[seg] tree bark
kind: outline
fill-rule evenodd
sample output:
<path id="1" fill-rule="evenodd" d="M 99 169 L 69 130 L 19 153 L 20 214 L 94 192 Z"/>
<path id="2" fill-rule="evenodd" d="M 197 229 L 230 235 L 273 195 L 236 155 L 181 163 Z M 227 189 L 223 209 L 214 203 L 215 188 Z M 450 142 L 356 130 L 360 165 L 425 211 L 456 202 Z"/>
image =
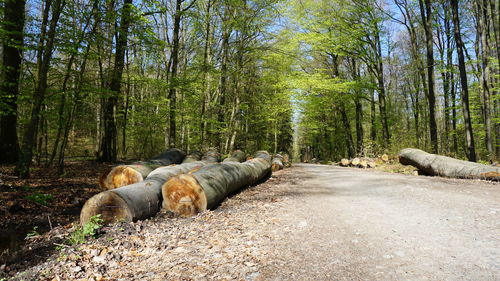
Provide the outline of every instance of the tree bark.
<path id="1" fill-rule="evenodd" d="M 110 92 L 108 97 L 105 99 L 103 116 L 104 122 L 104 126 L 103 138 L 101 144 L 101 149 L 102 154 L 99 160 L 106 162 L 114 162 L 117 158 L 117 146 L 118 138 L 116 121 L 116 108 L 118 103 L 121 87 L 122 76 L 125 62 L 125 53 L 127 46 L 129 26 L 131 22 L 132 0 L 124 0 L 122 11 L 120 27 L 118 29 L 116 39 L 117 40 L 115 53 L 114 66 L 109 87 Z"/>
<path id="2" fill-rule="evenodd" d="M 246 155 L 243 151 L 239 150 L 235 150 L 230 157 L 227 158 L 222 161 L 225 162 L 242 162 L 246 160 Z"/>
<path id="3" fill-rule="evenodd" d="M 18 106 L 19 86 L 20 71 L 23 53 L 24 28 L 25 16 L 25 0 L 6 0 L 4 4 L 4 15 L 2 25 L 4 31 L 3 46 L 2 73 L 0 89 L 0 105 L 2 113 L 0 116 L 0 163 L 14 163 L 18 161 L 19 153 L 19 145 L 17 128 L 18 120 L 18 114 L 17 110 Z"/>
<path id="4" fill-rule="evenodd" d="M 454 25 L 454 32 L 457 48 L 460 77 L 462 97 L 462 107 L 464 118 L 466 138 L 467 152 L 467 156 L 469 161 L 476 161 L 475 147 L 469 104 L 469 96 L 467 79 L 467 75 L 465 63 L 464 52 L 464 44 L 462 40 L 461 33 L 460 23 L 458 9 L 458 0 L 450 0 L 451 4 L 452 12 L 452 18 Z"/>
<path id="5" fill-rule="evenodd" d="M 172 55 L 171 53 L 172 60 L 170 82 L 168 98 L 170 107 L 169 112 L 169 134 L 168 138 L 169 140 L 168 147 L 175 147 L 176 143 L 176 116 L 177 110 L 176 106 L 177 92 L 178 85 L 177 76 L 179 61 L 180 35 L 180 26 L 182 13 L 181 8 L 183 0 L 176 0 L 176 6 L 174 18 L 173 38 Z"/>
<path id="6" fill-rule="evenodd" d="M 196 161 L 200 161 L 203 156 L 203 153 L 199 151 L 191 151 L 184 159 L 182 162 L 182 164 L 196 162 Z"/>
<path id="7" fill-rule="evenodd" d="M 399 154 L 399 159 L 401 164 L 414 166 L 426 174 L 430 175 L 454 178 L 481 179 L 496 180 L 496 181 L 500 180 L 500 167 L 496 167 L 465 161 L 443 156 L 427 153 L 421 150 L 408 148 L 402 150 Z"/>
<path id="8" fill-rule="evenodd" d="M 429 114 L 429 124 L 431 144 L 432 150 L 434 153 L 438 153 L 438 145 L 437 126 L 435 112 L 436 105 L 435 90 L 434 60 L 433 49 L 433 39 L 432 26 L 433 22 L 432 15 L 432 5 L 430 0 L 419 0 L 420 10 L 424 28 L 426 43 L 427 67 L 428 92 Z"/>
<path id="9" fill-rule="evenodd" d="M 243 163 L 229 162 L 218 164 L 208 165 L 191 174 L 183 174 L 173 178 L 166 182 L 162 187 L 163 201 L 163 208 L 170 211 L 185 216 L 190 216 L 206 210 L 216 208 L 227 196 L 240 190 L 243 188 L 257 183 L 271 173 L 271 157 L 266 151 L 261 151 L 256 154 L 254 158 Z"/>
<path id="10" fill-rule="evenodd" d="M 146 161 L 141 161 L 128 165 L 120 165 L 113 168 L 108 172 L 105 172 L 100 178 L 100 186 L 105 189 L 113 189 L 132 184 L 142 181 L 145 178 L 154 170 L 162 166 L 167 166 L 173 164 L 178 164 L 182 162 L 185 156 L 184 152 L 178 149 L 171 149 L 162 153 L 157 156 Z"/>

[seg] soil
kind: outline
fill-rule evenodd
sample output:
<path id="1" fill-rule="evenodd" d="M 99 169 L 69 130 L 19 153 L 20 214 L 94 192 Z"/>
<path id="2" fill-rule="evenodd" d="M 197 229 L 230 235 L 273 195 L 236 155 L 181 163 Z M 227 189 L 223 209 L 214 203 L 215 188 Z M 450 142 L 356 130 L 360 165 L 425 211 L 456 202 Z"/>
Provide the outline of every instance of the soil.
<path id="1" fill-rule="evenodd" d="M 224 201 L 219 208 L 189 218 L 177 217 L 165 211 L 148 220 L 103 227 L 100 236 L 79 245 L 70 245 L 67 240 L 74 227 L 70 225 L 56 227 L 51 231 L 29 240 L 25 248 L 0 265 L 0 277 L 16 280 L 448 280 L 500 280 L 500 184 L 476 180 L 461 180 L 394 174 L 371 170 L 307 164 L 299 164 L 276 173 L 266 182 L 247 189 Z"/>
<path id="2" fill-rule="evenodd" d="M 10 253 L 20 248 L 24 243 L 24 239 L 28 233 L 43 233 L 55 227 L 70 224 L 77 219 L 82 206 L 86 200 L 101 190 L 98 184 L 98 176 L 112 165 L 89 161 L 79 161 L 75 162 L 67 162 L 64 176 L 58 177 L 55 168 L 34 168 L 30 179 L 22 180 L 15 176 L 13 165 L 0 165 L 0 215 L 0 262 Z"/>

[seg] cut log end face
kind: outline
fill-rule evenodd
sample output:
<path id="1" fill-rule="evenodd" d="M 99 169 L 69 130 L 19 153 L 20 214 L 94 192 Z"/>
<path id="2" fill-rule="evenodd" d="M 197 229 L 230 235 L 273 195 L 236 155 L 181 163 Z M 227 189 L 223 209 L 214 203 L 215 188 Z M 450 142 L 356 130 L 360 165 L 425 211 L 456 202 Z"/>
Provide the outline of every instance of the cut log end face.
<path id="1" fill-rule="evenodd" d="M 204 211 L 207 209 L 207 199 L 203 189 L 192 175 L 187 174 L 183 174 L 170 179 L 162 187 L 163 200 L 162 207 L 165 209 L 184 216 L 191 216 Z"/>
<path id="2" fill-rule="evenodd" d="M 143 179 L 142 175 L 137 171 L 132 168 L 125 166 L 117 166 L 111 170 L 108 174 L 104 182 L 105 183 L 103 187 L 107 189 L 113 189 L 132 184 L 142 181 Z"/>
<path id="3" fill-rule="evenodd" d="M 271 171 L 272 169 L 272 172 L 275 172 L 284 168 L 282 167 L 284 166 L 274 163 L 272 165 Z"/>
<path id="4" fill-rule="evenodd" d="M 344 158 L 342 159 L 341 160 L 340 165 L 346 167 L 350 165 L 350 160 Z"/>
<path id="5" fill-rule="evenodd" d="M 98 194 L 89 199 L 84 205 L 81 211 L 80 218 L 80 223 L 83 225 L 89 221 L 90 221 L 91 217 L 100 214 L 103 220 L 104 224 L 108 224 L 122 221 L 129 222 L 133 220 L 133 216 L 131 211 L 126 203 L 122 198 L 112 191 L 106 191 Z"/>

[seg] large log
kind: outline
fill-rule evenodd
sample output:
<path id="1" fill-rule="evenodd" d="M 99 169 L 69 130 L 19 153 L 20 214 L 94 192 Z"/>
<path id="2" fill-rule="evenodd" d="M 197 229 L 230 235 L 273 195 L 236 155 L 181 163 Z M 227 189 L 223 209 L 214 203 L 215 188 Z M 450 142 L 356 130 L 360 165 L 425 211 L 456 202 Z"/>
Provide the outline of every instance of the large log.
<path id="1" fill-rule="evenodd" d="M 190 163 L 198 161 L 200 161 L 203 156 L 203 153 L 199 151 L 195 150 L 196 151 L 191 151 L 184 159 L 182 162 L 182 164 L 186 163 Z"/>
<path id="2" fill-rule="evenodd" d="M 235 193 L 243 188 L 257 183 L 271 173 L 271 157 L 266 151 L 258 151 L 253 159 L 242 163 L 230 162 L 208 165 L 193 173 L 189 174 L 182 174 L 172 178 L 165 183 L 162 188 L 163 200 L 162 208 L 184 216 L 190 216 L 206 210 L 215 208 L 229 195 Z"/>
<path id="3" fill-rule="evenodd" d="M 140 182 L 115 189 L 102 192 L 90 198 L 84 205 L 81 211 L 80 218 L 81 225 L 88 222 L 92 216 L 99 214 L 106 224 L 123 221 L 128 222 L 148 218 L 152 216 L 160 210 L 162 198 L 161 191 L 162 185 L 169 179 L 179 174 L 191 172 L 209 164 L 213 164 L 215 162 L 207 161 L 198 161 L 196 162 L 160 167 L 151 172 L 145 180 Z"/>
<path id="4" fill-rule="evenodd" d="M 285 153 L 282 154 L 283 158 L 283 163 L 285 168 L 291 167 L 291 163 L 290 159 L 289 154 Z"/>
<path id="5" fill-rule="evenodd" d="M 414 166 L 424 173 L 430 175 L 440 176 L 454 178 L 479 179 L 500 180 L 500 167 L 489 166 L 477 163 L 460 160 L 449 157 L 432 154 L 416 149 L 407 148 L 400 151 L 399 158 L 401 164 Z"/>
<path id="6" fill-rule="evenodd" d="M 241 162 L 245 161 L 246 157 L 246 155 L 243 151 L 239 150 L 235 150 L 230 157 L 227 158 L 222 161 L 225 162 Z"/>
<path id="7" fill-rule="evenodd" d="M 108 190 L 128 185 L 139 182 L 146 178 L 152 171 L 159 167 L 174 164 L 178 164 L 182 162 L 186 154 L 182 150 L 176 149 L 170 149 L 155 157 L 145 161 L 141 161 L 126 165 L 121 165 L 114 167 L 109 171 L 102 174 L 99 181 L 101 187 Z"/>
<path id="8" fill-rule="evenodd" d="M 275 154 L 272 159 L 272 162 L 271 167 L 273 172 L 280 170 L 284 168 L 283 160 L 283 156 L 280 154 Z"/>
<path id="9" fill-rule="evenodd" d="M 220 162 L 221 161 L 221 157 L 220 153 L 216 151 L 216 150 L 212 148 L 207 151 L 202 158 L 202 161 L 216 162 Z"/>

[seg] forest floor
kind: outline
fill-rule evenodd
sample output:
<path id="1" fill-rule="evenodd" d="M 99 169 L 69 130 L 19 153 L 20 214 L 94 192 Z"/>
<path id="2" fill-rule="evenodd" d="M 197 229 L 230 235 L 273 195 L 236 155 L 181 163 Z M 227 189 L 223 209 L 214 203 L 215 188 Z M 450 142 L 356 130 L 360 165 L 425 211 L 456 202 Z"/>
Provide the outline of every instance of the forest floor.
<path id="1" fill-rule="evenodd" d="M 15 176 L 13 165 L 0 165 L 0 214 L 0 259 L 23 245 L 26 234 L 34 231 L 41 232 L 49 231 L 51 227 L 66 225 L 74 221 L 79 215 L 82 206 L 88 198 L 101 191 L 98 182 L 99 176 L 112 165 L 89 161 L 66 162 L 65 175 L 58 177 L 55 168 L 33 168 L 30 179 L 22 180 Z"/>
<path id="2" fill-rule="evenodd" d="M 476 180 L 461 180 L 385 173 L 380 171 L 307 164 L 297 164 L 291 168 L 277 172 L 265 183 L 249 188 L 228 199 L 216 210 L 208 211 L 191 218 L 182 218 L 163 212 L 149 220 L 104 227 L 100 237 L 79 245 L 68 245 L 67 239 L 72 230 L 71 225 L 55 227 L 52 231 L 32 238 L 26 247 L 0 265 L 0 281 L 3 277 L 18 280 L 314 280 L 499 280 L 500 274 L 500 184 Z"/>

